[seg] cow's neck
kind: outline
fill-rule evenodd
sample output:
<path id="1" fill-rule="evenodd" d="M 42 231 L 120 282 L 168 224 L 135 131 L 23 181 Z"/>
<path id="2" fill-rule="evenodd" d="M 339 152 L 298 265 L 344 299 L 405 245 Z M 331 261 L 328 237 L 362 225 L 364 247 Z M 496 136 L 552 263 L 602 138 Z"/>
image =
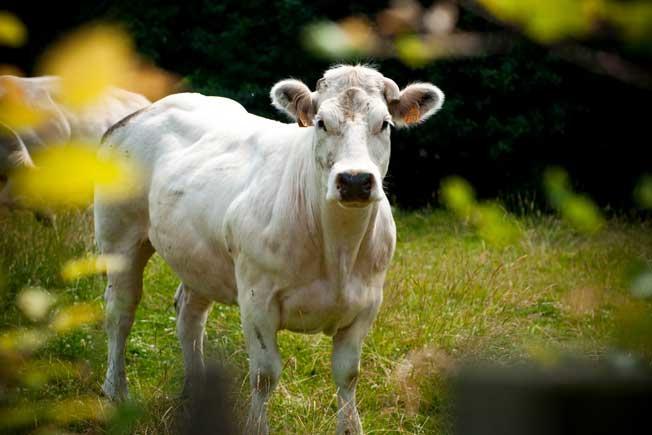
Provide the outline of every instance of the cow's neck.
<path id="1" fill-rule="evenodd" d="M 364 208 L 345 208 L 336 203 L 325 203 L 325 190 L 319 183 L 321 178 L 315 162 L 312 147 L 306 146 L 306 142 L 314 143 L 314 129 L 300 130 L 304 135 L 299 137 L 295 151 L 288 163 L 292 169 L 286 172 L 287 191 L 290 192 L 290 201 L 282 204 L 290 204 L 289 210 L 295 213 L 288 218 L 293 228 L 305 221 L 305 229 L 313 247 L 323 254 L 325 272 L 334 286 L 341 289 L 355 266 L 362 243 L 377 213 L 378 206 L 374 204 Z"/>
<path id="2" fill-rule="evenodd" d="M 326 270 L 330 281 L 339 288 L 342 288 L 350 275 L 356 263 L 362 242 L 376 213 L 377 206 L 373 204 L 365 208 L 344 208 L 335 202 L 323 206 L 321 213 L 323 240 L 323 246 Z"/>

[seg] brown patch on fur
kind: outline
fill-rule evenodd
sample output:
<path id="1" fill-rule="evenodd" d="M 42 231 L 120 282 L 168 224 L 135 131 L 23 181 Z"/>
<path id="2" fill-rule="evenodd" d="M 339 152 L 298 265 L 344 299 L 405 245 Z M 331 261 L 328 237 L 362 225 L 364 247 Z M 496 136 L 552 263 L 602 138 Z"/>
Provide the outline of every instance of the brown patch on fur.
<path id="1" fill-rule="evenodd" d="M 404 116 L 403 119 L 406 124 L 413 124 L 418 122 L 420 118 L 420 111 L 418 106 L 412 106 Z"/>
<path id="2" fill-rule="evenodd" d="M 111 126 L 104 134 L 101 139 L 101 144 L 105 143 L 106 139 L 111 135 L 117 130 L 123 127 L 131 120 L 137 115 L 145 111 L 148 107 L 145 107 L 134 112 L 126 116 Z"/>
<path id="3" fill-rule="evenodd" d="M 403 93 L 400 99 L 390 102 L 388 105 L 389 110 L 393 117 L 400 118 L 407 124 L 413 124 L 419 121 L 420 117 L 420 108 L 419 99 L 420 95 L 417 93 Z"/>

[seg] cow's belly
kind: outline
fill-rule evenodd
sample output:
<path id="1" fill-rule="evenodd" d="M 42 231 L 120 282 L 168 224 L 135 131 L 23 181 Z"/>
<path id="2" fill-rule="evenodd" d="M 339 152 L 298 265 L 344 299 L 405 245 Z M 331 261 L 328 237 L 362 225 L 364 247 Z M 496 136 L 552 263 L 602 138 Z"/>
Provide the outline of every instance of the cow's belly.
<path id="1" fill-rule="evenodd" d="M 379 302 L 381 290 L 364 286 L 354 279 L 348 285 L 344 292 L 338 292 L 325 280 L 318 280 L 307 286 L 279 292 L 278 297 L 281 315 L 280 328 L 303 333 L 314 333 L 323 332 L 328 335 L 332 335 L 338 330 L 351 324 L 359 313 Z"/>
<path id="2" fill-rule="evenodd" d="M 164 219 L 152 222 L 149 233 L 150 240 L 159 255 L 166 261 L 187 287 L 209 299 L 226 304 L 237 304 L 237 297 L 233 261 L 224 248 L 212 246 L 191 229 Z"/>

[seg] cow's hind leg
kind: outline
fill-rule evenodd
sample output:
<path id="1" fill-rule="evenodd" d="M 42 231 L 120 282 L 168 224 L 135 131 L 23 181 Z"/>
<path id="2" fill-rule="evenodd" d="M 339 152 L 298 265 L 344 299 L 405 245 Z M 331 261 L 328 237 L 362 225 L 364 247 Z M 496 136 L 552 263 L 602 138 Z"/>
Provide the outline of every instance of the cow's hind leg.
<path id="1" fill-rule="evenodd" d="M 203 350 L 203 340 L 206 321 L 213 302 L 196 293 L 182 283 L 178 287 L 175 297 L 175 305 L 177 313 L 177 332 L 181 345 L 184 357 L 185 375 L 184 388 L 183 392 L 184 396 L 188 396 L 194 387 L 201 386 L 204 373 Z"/>
<path id="2" fill-rule="evenodd" d="M 105 294 L 106 309 L 105 326 L 108 337 L 108 363 L 106 376 L 102 389 L 107 397 L 119 401 L 127 398 L 128 392 L 125 368 L 125 351 L 127 339 L 133 323 L 136 309 L 141 299 L 143 271 L 148 260 L 154 251 L 149 241 L 145 240 L 120 249 L 116 246 L 103 249 L 103 254 L 108 254 L 120 256 L 123 264 L 121 268 L 114 270 L 108 269 L 108 283 Z"/>

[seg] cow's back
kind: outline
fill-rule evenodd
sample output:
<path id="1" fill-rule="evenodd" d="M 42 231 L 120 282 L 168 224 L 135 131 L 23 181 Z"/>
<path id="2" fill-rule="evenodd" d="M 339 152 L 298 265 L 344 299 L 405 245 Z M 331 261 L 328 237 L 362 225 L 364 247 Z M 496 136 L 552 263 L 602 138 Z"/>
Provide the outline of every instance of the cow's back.
<path id="1" fill-rule="evenodd" d="M 100 154 L 115 153 L 134 162 L 142 178 L 142 185 L 138 195 L 120 204 L 110 203 L 104 199 L 101 192 L 96 192 L 95 212 L 96 236 L 101 249 L 118 238 L 129 237 L 128 243 L 148 239 L 152 244 L 188 285 L 195 285 L 195 276 L 202 276 L 204 282 L 222 282 L 217 286 L 229 292 L 215 298 L 224 302 L 233 302 L 234 289 L 232 266 L 224 245 L 211 245 L 220 239 L 221 223 L 229 206 L 246 187 L 249 173 L 262 166 L 262 161 L 270 154 L 260 147 L 270 150 L 280 148 L 267 141 L 256 140 L 257 136 L 287 129 L 288 125 L 249 114 L 239 103 L 228 99 L 185 93 L 166 97 L 111 128 L 104 139 Z M 203 259 L 212 264 L 203 269 L 200 261 L 194 261 L 194 271 L 180 266 L 188 264 L 187 252 L 194 252 L 194 258 Z M 208 280 L 207 273 L 216 275 Z"/>

